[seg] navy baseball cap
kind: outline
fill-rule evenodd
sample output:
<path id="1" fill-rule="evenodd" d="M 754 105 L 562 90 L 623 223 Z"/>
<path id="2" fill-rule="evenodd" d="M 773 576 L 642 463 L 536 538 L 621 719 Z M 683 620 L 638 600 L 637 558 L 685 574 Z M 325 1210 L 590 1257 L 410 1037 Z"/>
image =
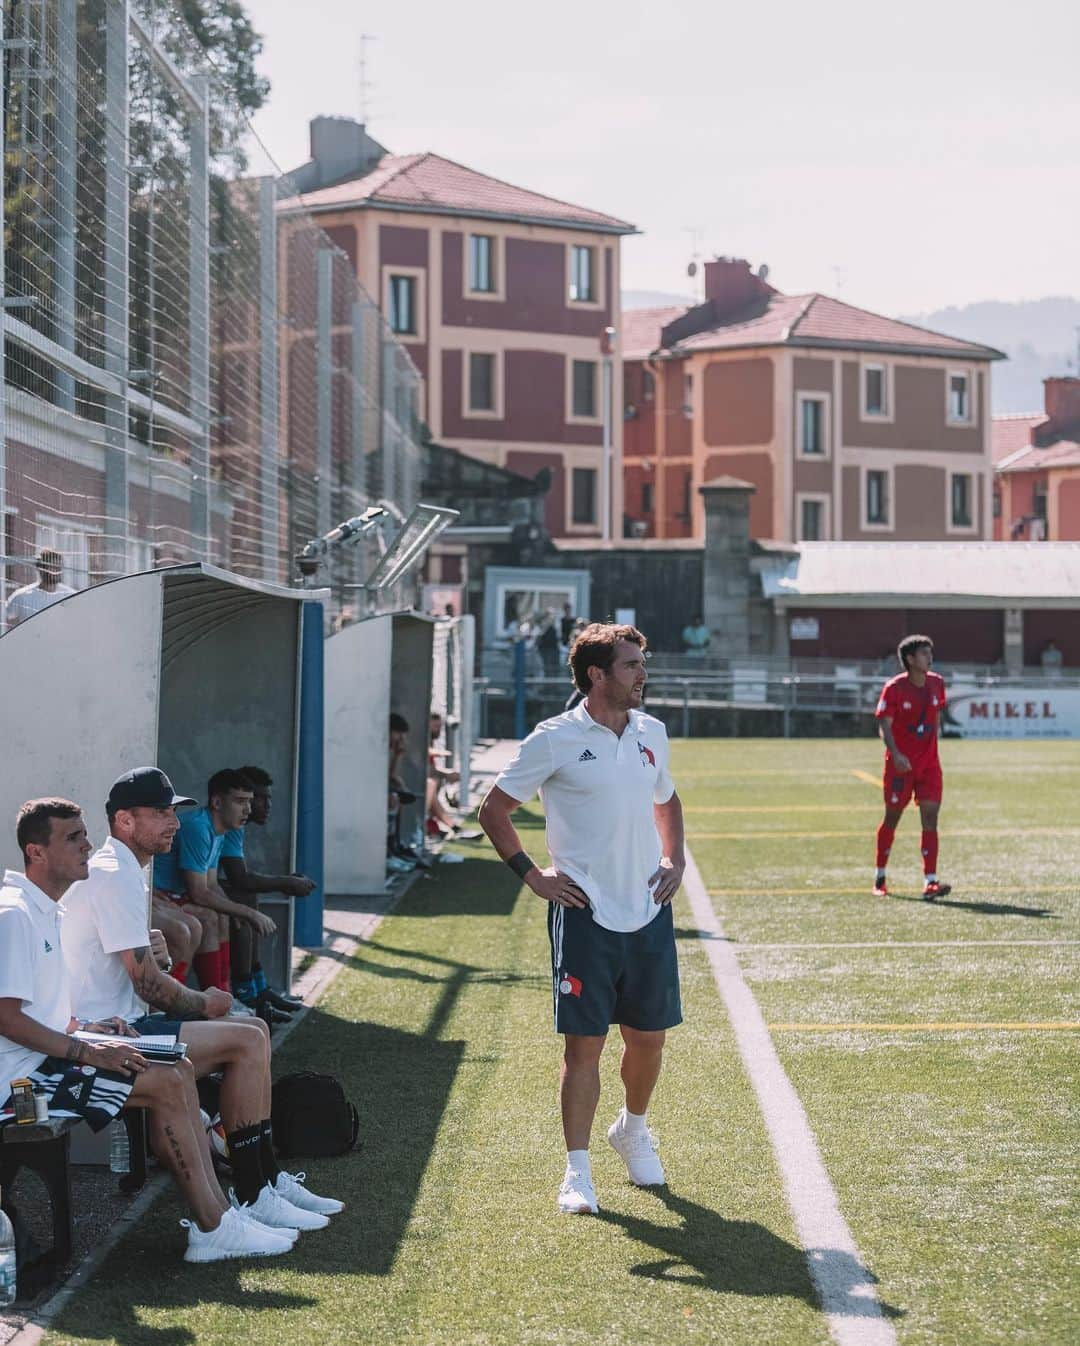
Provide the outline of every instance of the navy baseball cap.
<path id="1" fill-rule="evenodd" d="M 163 771 L 154 767 L 143 767 L 124 773 L 111 786 L 106 804 L 106 813 L 111 816 L 119 810 L 139 807 L 160 808 L 185 805 L 195 805 L 197 800 L 177 795 L 169 778 Z"/>

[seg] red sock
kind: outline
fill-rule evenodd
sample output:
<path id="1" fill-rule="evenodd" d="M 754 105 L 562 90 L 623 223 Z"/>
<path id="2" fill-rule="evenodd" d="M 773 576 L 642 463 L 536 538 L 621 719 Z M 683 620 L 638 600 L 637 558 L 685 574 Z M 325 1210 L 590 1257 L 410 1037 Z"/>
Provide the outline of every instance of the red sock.
<path id="1" fill-rule="evenodd" d="M 895 835 L 895 829 L 887 826 L 883 821 L 877 832 L 876 867 L 880 870 L 885 870 Z"/>
<path id="2" fill-rule="evenodd" d="M 932 831 L 922 830 L 921 846 L 925 875 L 936 874 L 938 854 L 938 833 L 936 829 Z"/>
<path id="3" fill-rule="evenodd" d="M 173 963 L 171 970 L 171 976 L 183 985 L 186 981 L 189 965 L 185 962 Z"/>
<path id="4" fill-rule="evenodd" d="M 217 984 L 219 963 L 219 949 L 208 952 L 199 952 L 194 955 L 193 964 L 200 987 L 205 990 L 212 986 Z"/>
<path id="5" fill-rule="evenodd" d="M 220 964 L 219 969 L 219 979 L 216 984 L 223 990 L 231 992 L 231 949 L 229 940 L 223 940 L 219 947 Z"/>

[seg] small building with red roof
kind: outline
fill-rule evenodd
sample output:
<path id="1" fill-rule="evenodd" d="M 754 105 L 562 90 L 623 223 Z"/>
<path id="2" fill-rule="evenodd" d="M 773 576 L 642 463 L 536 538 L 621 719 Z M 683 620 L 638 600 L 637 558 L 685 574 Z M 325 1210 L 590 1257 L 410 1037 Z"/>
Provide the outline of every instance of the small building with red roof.
<path id="1" fill-rule="evenodd" d="M 751 535 L 779 541 L 990 539 L 992 532 L 990 369 L 1002 352 L 876 314 L 818 293 L 785 296 L 768 283 L 766 267 L 754 273 L 745 260 L 720 258 L 704 264 L 705 302 L 689 308 L 631 310 L 624 318 L 624 510 L 636 535 L 661 538 L 704 537 L 704 514 L 698 487 L 727 474 L 752 483 Z"/>
<path id="2" fill-rule="evenodd" d="M 992 427 L 992 454 L 995 474 L 994 538 L 1009 541 L 1080 541 L 1080 377 L 1057 377 L 1044 380 L 1044 412 L 993 417 Z"/>

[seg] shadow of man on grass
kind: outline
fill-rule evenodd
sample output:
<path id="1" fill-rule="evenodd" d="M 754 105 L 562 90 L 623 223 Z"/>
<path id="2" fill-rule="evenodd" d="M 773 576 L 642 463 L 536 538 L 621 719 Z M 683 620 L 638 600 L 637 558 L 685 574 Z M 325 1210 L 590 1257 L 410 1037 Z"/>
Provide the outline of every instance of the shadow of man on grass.
<path id="1" fill-rule="evenodd" d="M 697 1287 L 720 1293 L 756 1297 L 785 1296 L 800 1299 L 816 1308 L 821 1306 L 804 1250 L 755 1222 L 729 1219 L 715 1211 L 680 1196 L 666 1186 L 645 1189 L 681 1221 L 676 1227 L 602 1208 L 598 1219 L 623 1227 L 628 1236 L 659 1251 L 662 1257 L 632 1266 L 629 1274 L 654 1280 Z M 847 1257 L 847 1273 L 837 1260 L 845 1255 L 831 1251 L 813 1253 L 816 1260 L 829 1259 L 830 1284 L 834 1288 L 847 1282 L 852 1290 L 846 1297 L 841 1292 L 842 1312 L 861 1317 L 874 1311 L 868 1298 L 859 1296 L 857 1287 L 875 1278 Z M 895 1307 L 880 1305 L 885 1317 L 899 1316 Z"/>

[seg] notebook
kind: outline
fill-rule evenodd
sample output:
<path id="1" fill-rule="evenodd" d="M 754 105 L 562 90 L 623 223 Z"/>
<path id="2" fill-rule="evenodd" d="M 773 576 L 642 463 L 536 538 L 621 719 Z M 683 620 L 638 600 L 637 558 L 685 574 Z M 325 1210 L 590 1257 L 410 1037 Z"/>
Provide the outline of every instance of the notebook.
<path id="1" fill-rule="evenodd" d="M 125 1044 L 149 1061 L 172 1062 L 185 1058 L 187 1049 L 186 1045 L 173 1035 L 149 1035 L 134 1037 L 124 1037 L 114 1034 L 103 1034 L 79 1031 L 72 1036 L 84 1041 L 109 1045 Z"/>

